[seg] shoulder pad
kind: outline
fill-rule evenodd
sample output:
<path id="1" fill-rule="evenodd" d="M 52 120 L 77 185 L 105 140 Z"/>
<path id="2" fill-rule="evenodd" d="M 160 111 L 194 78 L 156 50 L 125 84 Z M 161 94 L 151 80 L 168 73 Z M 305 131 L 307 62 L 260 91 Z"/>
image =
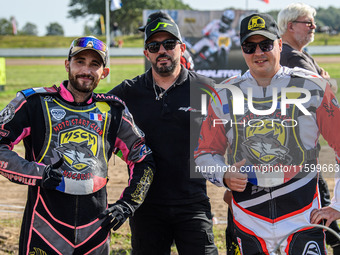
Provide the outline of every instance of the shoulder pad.
<path id="1" fill-rule="evenodd" d="M 311 71 L 303 69 L 298 67 L 293 67 L 295 68 L 291 69 L 291 77 L 299 77 L 304 78 L 312 82 L 320 87 L 324 90 L 326 89 L 326 85 L 328 82 L 328 81 L 317 74 Z"/>
<path id="2" fill-rule="evenodd" d="M 27 98 L 35 94 L 56 94 L 58 93 L 58 89 L 54 86 L 52 87 L 45 87 L 31 88 L 20 91 L 24 96 L 26 98 Z"/>
<path id="3" fill-rule="evenodd" d="M 115 95 L 112 94 L 94 93 L 94 98 L 96 101 L 105 102 L 110 102 L 116 104 L 122 105 L 125 109 L 126 107 L 125 102 L 121 99 Z"/>
<path id="4" fill-rule="evenodd" d="M 234 76 L 233 76 L 221 82 L 221 84 L 229 85 L 230 83 L 230 85 L 238 83 L 242 81 L 242 76 L 238 75 Z"/>

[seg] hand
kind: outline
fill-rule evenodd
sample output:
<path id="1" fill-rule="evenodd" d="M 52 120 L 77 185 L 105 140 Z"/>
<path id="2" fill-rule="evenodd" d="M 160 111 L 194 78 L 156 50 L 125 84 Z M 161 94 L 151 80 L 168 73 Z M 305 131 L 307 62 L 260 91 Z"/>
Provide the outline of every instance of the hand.
<path id="1" fill-rule="evenodd" d="M 232 196 L 232 192 L 230 190 L 226 190 L 223 197 L 224 202 L 225 202 L 227 203 L 230 208 L 231 206 Z"/>
<path id="2" fill-rule="evenodd" d="M 248 181 L 247 174 L 240 173 L 239 171 L 241 167 L 245 164 L 246 160 L 247 159 L 242 159 L 244 160 L 235 163 L 231 169 L 233 169 L 231 171 L 227 171 L 224 175 L 224 181 L 230 190 L 240 192 L 244 191 L 246 187 Z M 235 171 L 234 172 L 235 166 L 237 171 Z"/>
<path id="3" fill-rule="evenodd" d="M 106 217 L 102 224 L 101 223 L 102 228 L 106 228 L 110 229 L 112 228 L 115 232 L 127 219 L 127 218 L 133 214 L 133 210 L 127 203 L 123 202 L 116 202 L 118 203 L 111 204 L 108 209 L 101 213 L 98 217 L 100 219 Z"/>
<path id="4" fill-rule="evenodd" d="M 318 209 L 314 209 L 311 213 L 311 217 L 310 222 L 313 224 L 317 224 L 323 219 L 327 220 L 326 221 L 325 226 L 329 227 L 330 224 L 335 220 L 340 219 L 340 212 L 336 210 L 331 207 L 323 207 L 325 208 Z"/>
<path id="5" fill-rule="evenodd" d="M 62 173 L 57 169 L 60 168 L 63 163 L 63 158 L 60 158 L 56 163 L 49 165 L 46 166 L 42 177 L 42 182 L 41 186 L 44 188 L 49 189 L 56 189 L 56 187 L 58 187 L 60 182 L 62 181 Z"/>
<path id="6" fill-rule="evenodd" d="M 325 79 L 330 79 L 330 77 L 329 73 L 322 68 L 321 69 L 320 76 L 324 78 Z"/>

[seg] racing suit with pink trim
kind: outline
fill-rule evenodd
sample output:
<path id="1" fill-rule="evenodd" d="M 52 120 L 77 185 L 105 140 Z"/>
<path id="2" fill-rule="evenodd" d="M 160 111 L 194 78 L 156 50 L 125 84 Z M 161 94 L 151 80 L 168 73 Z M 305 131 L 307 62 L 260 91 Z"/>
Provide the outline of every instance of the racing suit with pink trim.
<path id="1" fill-rule="evenodd" d="M 108 207 L 106 186 L 108 179 L 108 162 L 113 153 L 119 153 L 121 158 L 125 160 L 129 168 L 129 178 L 128 185 L 122 193 L 119 202 L 124 203 L 134 212 L 144 200 L 153 178 L 154 168 L 151 151 L 145 146 L 143 134 L 134 123 L 133 119 L 123 102 L 118 97 L 110 95 L 93 93 L 86 103 L 76 104 L 71 94 L 67 89 L 67 80 L 58 87 L 26 89 L 18 93 L 16 98 L 12 100 L 0 114 L 0 174 L 15 183 L 28 185 L 28 196 L 22 224 L 18 254 L 109 254 L 110 233 L 107 229 L 101 228 L 101 224 L 105 219 L 98 219 L 98 215 Z M 61 168 L 63 174 L 62 181 L 55 191 L 41 187 L 42 177 L 45 166 L 56 162 L 61 156 L 65 160 Z M 25 147 L 25 159 L 16 154 L 12 148 L 22 140 Z"/>
<path id="2" fill-rule="evenodd" d="M 208 113 L 203 123 L 198 148 L 195 154 L 196 162 L 204 177 L 216 185 L 226 187 L 223 178 L 225 173 L 228 169 L 224 156 L 227 150 L 229 164 L 246 159 L 245 166 L 263 165 L 282 166 L 302 166 L 295 177 L 290 179 L 283 175 L 283 181 L 277 186 L 264 188 L 248 182 L 246 189 L 242 192 L 233 192 L 232 207 L 235 226 L 234 232 L 242 254 L 268 254 L 276 249 L 282 239 L 283 241 L 279 248 L 282 254 L 303 254 L 313 250 L 318 252 L 313 254 L 325 254 L 324 237 L 322 230 L 317 229 L 305 228 L 287 236 L 294 229 L 310 224 L 310 214 L 313 209 L 320 207 L 317 185 L 317 171 L 312 171 L 311 167 L 318 163 L 317 154 L 317 145 L 320 133 L 325 138 L 336 153 L 336 162 L 331 168 L 339 168 L 340 152 L 340 136 L 338 129 L 340 122 L 340 111 L 338 102 L 326 81 L 312 73 L 299 68 L 293 69 L 282 67 L 271 80 L 270 85 L 265 88 L 260 87 L 249 71 L 239 77 L 233 77 L 225 82 L 213 101 L 209 104 Z M 303 88 L 311 92 L 311 99 L 301 104 L 311 115 L 304 114 L 292 101 L 286 107 L 286 115 L 282 113 L 280 101 L 282 88 Z M 233 114 L 237 109 L 233 107 L 233 100 L 238 101 L 241 97 L 233 96 L 229 89 L 224 89 L 232 84 L 241 90 L 244 96 L 244 114 Z M 278 103 L 272 113 L 267 115 L 256 115 L 249 110 L 248 103 L 251 90 L 253 107 L 258 110 L 268 110 L 273 105 L 273 89 L 277 87 Z M 287 99 L 290 95 L 297 102 L 301 93 L 287 94 Z M 249 178 L 254 177 L 253 173 L 247 172 Z M 340 191 L 335 190 L 335 195 Z"/>

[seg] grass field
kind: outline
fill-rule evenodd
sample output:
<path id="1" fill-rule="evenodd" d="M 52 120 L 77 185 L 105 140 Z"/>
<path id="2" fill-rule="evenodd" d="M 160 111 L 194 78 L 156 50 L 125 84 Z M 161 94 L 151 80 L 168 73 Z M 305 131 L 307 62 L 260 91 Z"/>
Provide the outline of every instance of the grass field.
<path id="1" fill-rule="evenodd" d="M 5 36 L 0 36 L 0 48 L 65 48 L 69 47 L 74 37 L 52 36 L 44 36 L 40 37 L 34 36 L 19 36 L 7 35 Z M 340 45 L 340 35 L 331 35 L 317 33 L 314 42 L 310 44 L 311 46 L 322 45 Z M 121 39 L 124 42 L 123 47 L 143 47 L 143 33 L 138 33 L 140 34 L 133 35 L 116 37 L 115 40 L 117 41 Z M 99 39 L 106 41 L 106 36 L 98 36 Z"/>
<path id="2" fill-rule="evenodd" d="M 4 108 L 15 95 L 17 91 L 32 87 L 39 87 L 43 86 L 48 87 L 54 84 L 58 85 L 64 80 L 68 78 L 65 69 L 63 65 L 8 65 L 6 68 L 6 77 L 7 81 L 3 91 L 0 92 L 0 109 Z M 111 65 L 110 70 L 111 80 L 109 84 L 106 80 L 101 81 L 95 92 L 106 92 L 127 78 L 132 78 L 144 72 L 144 64 L 127 64 L 125 65 Z M 340 62 L 333 61 L 329 63 L 320 63 L 320 66 L 324 68 L 328 71 L 331 77 L 337 79 L 338 84 L 340 85 Z M 340 88 L 336 97 L 340 98 Z"/>
<path id="3" fill-rule="evenodd" d="M 11 65 L 6 67 L 6 74 L 7 82 L 4 91 L 0 91 L 0 108 L 2 109 L 7 105 L 11 98 L 15 97 L 16 92 L 31 87 L 49 87 L 54 84 L 59 85 L 64 80 L 69 79 L 63 65 L 21 65 L 13 66 Z M 140 64 L 129 64 L 125 65 L 114 65 L 110 66 L 111 80 L 110 84 L 105 80 L 101 81 L 95 92 L 107 92 L 125 79 L 135 77 L 135 76 L 144 72 L 144 66 Z"/>

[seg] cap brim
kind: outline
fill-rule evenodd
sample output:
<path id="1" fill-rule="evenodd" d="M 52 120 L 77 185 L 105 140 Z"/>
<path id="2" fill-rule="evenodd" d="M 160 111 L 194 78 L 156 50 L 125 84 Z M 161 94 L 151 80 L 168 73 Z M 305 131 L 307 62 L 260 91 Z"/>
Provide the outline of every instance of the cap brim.
<path id="1" fill-rule="evenodd" d="M 271 40 L 275 40 L 279 38 L 276 34 L 275 36 L 274 34 L 267 31 L 260 30 L 258 31 L 254 31 L 245 36 L 241 39 L 241 44 L 247 39 L 252 36 L 255 35 L 261 35 Z"/>
<path id="2" fill-rule="evenodd" d="M 73 52 L 69 55 L 70 58 L 76 55 L 82 51 L 87 50 L 92 50 L 98 53 L 102 59 L 104 66 L 106 66 L 106 57 L 104 52 L 97 50 L 93 48 L 82 48 L 82 47 L 78 49 Z M 75 48 L 77 48 L 76 46 Z"/>
<path id="3" fill-rule="evenodd" d="M 145 30 L 146 26 L 142 26 L 137 29 L 141 32 L 145 32 Z"/>

